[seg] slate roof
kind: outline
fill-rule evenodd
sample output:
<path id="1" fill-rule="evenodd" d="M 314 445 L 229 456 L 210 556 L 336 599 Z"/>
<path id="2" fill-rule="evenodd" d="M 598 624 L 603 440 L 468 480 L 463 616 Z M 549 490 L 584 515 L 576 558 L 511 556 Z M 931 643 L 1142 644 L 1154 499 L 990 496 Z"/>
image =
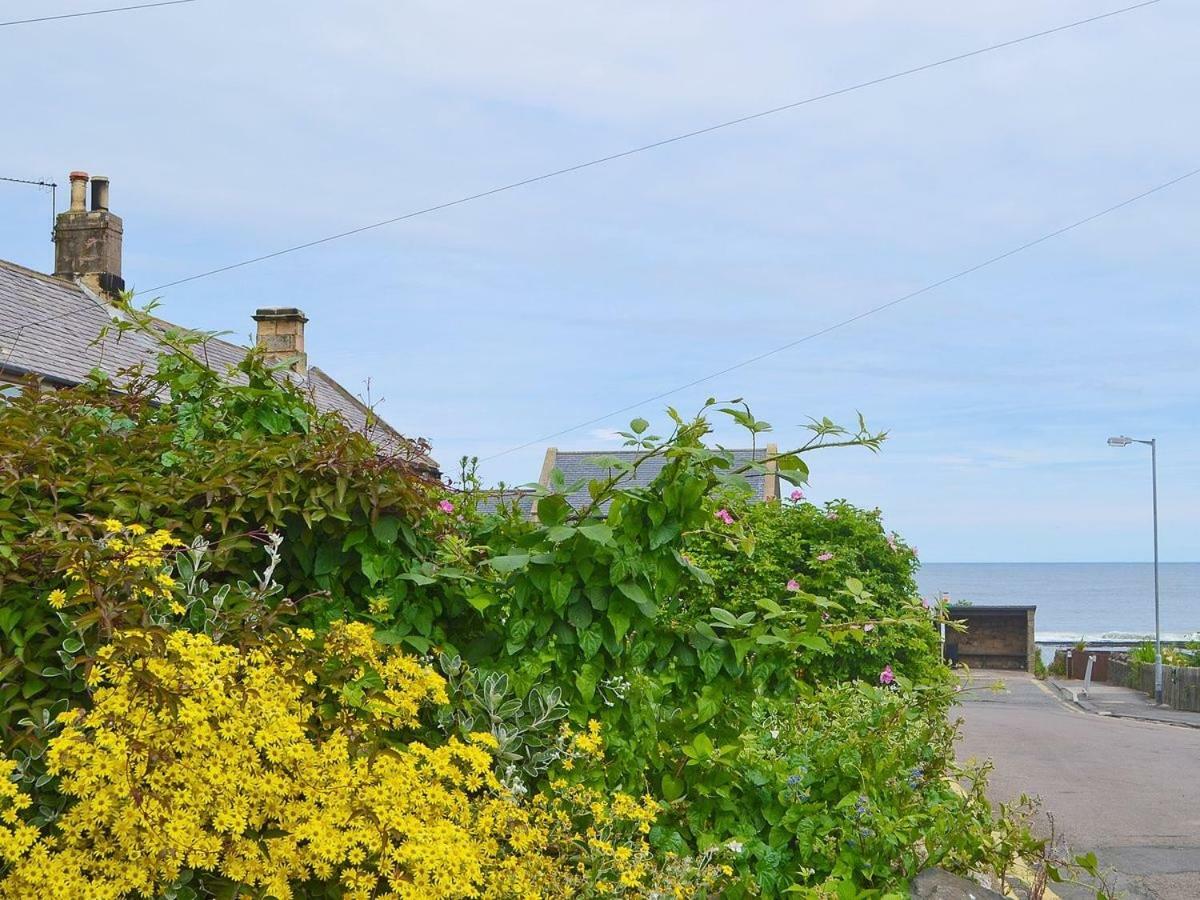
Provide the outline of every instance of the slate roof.
<path id="1" fill-rule="evenodd" d="M 640 455 L 638 451 L 569 451 L 549 448 L 540 481 L 545 486 L 549 486 L 550 472 L 557 467 L 562 473 L 566 484 L 570 485 L 583 478 L 585 486 L 567 497 L 573 507 L 580 508 L 591 501 L 585 482 L 610 476 L 613 470 L 598 465 L 596 461 L 603 458 L 616 458 L 625 462 L 632 462 Z M 779 498 L 779 479 L 777 474 L 748 473 L 745 477 L 753 490 L 753 499 L 760 501 Z M 645 487 L 661 472 L 665 462 L 660 456 L 641 465 L 634 476 L 622 482 L 624 486 Z M 761 460 L 778 451 L 769 446 L 754 451 L 747 449 L 732 449 L 735 468 L 757 459 Z"/>
<path id="2" fill-rule="evenodd" d="M 502 510 L 506 510 L 515 503 L 517 507 L 524 516 L 532 514 L 535 498 L 534 492 L 528 489 L 518 488 L 507 488 L 502 491 L 498 489 L 488 490 L 476 496 L 476 509 L 483 515 L 499 514 Z"/>
<path id="3" fill-rule="evenodd" d="M 0 259 L 0 373 L 14 379 L 32 375 L 56 387 L 83 383 L 94 367 L 116 377 L 117 371 L 141 365 L 152 366 L 163 347 L 153 336 L 137 330 L 118 334 L 115 330 L 97 341 L 102 328 L 121 314 L 81 284 L 49 276 Z M 306 389 L 319 411 L 337 413 L 351 429 L 362 432 L 383 449 L 399 453 L 414 445 L 321 369 L 310 365 L 305 375 L 287 375 Z M 196 353 L 222 375 L 242 360 L 248 348 L 217 338 L 209 338 Z M 414 464 L 434 475 L 438 466 L 426 453 L 415 453 Z M 162 331 L 186 329 L 158 319 L 153 324 Z"/>

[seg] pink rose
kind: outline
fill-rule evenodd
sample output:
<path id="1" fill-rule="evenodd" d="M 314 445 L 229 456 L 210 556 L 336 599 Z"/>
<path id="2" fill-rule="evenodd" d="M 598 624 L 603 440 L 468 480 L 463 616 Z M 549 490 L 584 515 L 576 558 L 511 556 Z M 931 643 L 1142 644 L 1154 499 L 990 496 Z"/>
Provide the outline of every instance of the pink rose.
<path id="1" fill-rule="evenodd" d="M 826 562 L 832 560 L 834 556 L 832 552 L 827 551 L 820 554 L 816 557 L 818 561 L 822 562 Z"/>
<path id="2" fill-rule="evenodd" d="M 804 499 L 804 495 L 802 491 L 798 489 L 794 489 L 790 495 L 790 499 L 794 502 L 798 502 L 803 499 Z"/>
<path id="3" fill-rule="evenodd" d="M 831 511 L 826 514 L 826 518 L 831 521 L 838 519 L 838 513 L 835 511 Z"/>
<path id="4" fill-rule="evenodd" d="M 880 683 L 884 685 L 889 685 L 893 684 L 895 680 L 895 676 L 891 667 L 890 664 L 884 667 L 879 676 Z"/>
<path id="5" fill-rule="evenodd" d="M 439 502 L 438 506 L 441 511 L 448 514 L 454 512 L 454 506 L 452 502 L 447 499 L 444 499 Z"/>
<path id="6" fill-rule="evenodd" d="M 873 623 L 866 623 L 863 627 L 863 632 L 870 632 L 874 630 L 875 626 Z"/>
<path id="7" fill-rule="evenodd" d="M 790 579 L 786 585 L 786 590 L 790 592 L 797 592 L 800 590 L 800 586 L 798 582 L 794 579 Z"/>
<path id="8" fill-rule="evenodd" d="M 734 521 L 732 516 L 727 509 L 721 508 L 715 513 L 715 517 L 722 521 L 725 525 L 732 525 Z"/>

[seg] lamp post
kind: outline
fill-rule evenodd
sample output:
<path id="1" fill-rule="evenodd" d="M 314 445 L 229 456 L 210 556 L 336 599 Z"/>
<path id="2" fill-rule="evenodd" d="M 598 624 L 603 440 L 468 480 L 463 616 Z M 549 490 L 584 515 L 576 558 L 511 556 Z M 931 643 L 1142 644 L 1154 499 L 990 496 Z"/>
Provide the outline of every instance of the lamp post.
<path id="1" fill-rule="evenodd" d="M 1122 436 L 1108 438 L 1108 445 L 1116 447 L 1125 447 L 1133 443 L 1149 445 L 1151 449 L 1152 473 L 1153 544 L 1154 560 L 1154 598 L 1155 620 L 1155 700 L 1158 705 L 1163 703 L 1163 676 L 1160 619 L 1158 533 L 1157 504 L 1156 447 L 1156 439 L 1143 440 Z"/>

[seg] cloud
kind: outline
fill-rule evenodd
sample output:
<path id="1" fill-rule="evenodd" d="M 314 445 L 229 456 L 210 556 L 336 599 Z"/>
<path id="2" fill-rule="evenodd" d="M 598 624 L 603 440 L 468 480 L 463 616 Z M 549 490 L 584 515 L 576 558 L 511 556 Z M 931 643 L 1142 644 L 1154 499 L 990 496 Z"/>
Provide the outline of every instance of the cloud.
<path id="1" fill-rule="evenodd" d="M 617 430 L 608 428 L 597 428 L 589 431 L 588 435 L 592 440 L 604 443 L 612 443 L 625 441 L 625 439 Z"/>
<path id="2" fill-rule="evenodd" d="M 309 357 L 356 392 L 370 377 L 394 425 L 433 439 L 439 460 L 495 454 L 713 372 L 918 288 L 1107 206 L 1191 166 L 1200 130 L 1187 115 L 1198 64 L 1192 46 L 1200 9 L 1164 4 L 169 290 L 164 312 L 184 324 L 245 334 L 257 305 L 301 306 L 309 316 Z M 126 280 L 142 288 L 1098 12 L 1094 0 L 968 4 L 858 0 L 827 4 L 762 3 L 753 10 L 713 0 L 556 4 L 543 0 L 452 8 L 429 0 L 403 4 L 215 0 L 165 10 L 29 27 L 5 47 L 3 68 L 40 88 L 6 96 L 5 176 L 38 176 L 84 168 L 113 177 L 113 208 L 125 218 Z M 786 447 L 810 414 L 851 421 L 857 409 L 894 436 L 879 457 L 851 451 L 813 456 L 814 490 L 880 507 L 933 558 L 973 558 L 968 538 L 1002 558 L 1043 551 L 1059 558 L 1095 558 L 1100 521 L 1074 512 L 1102 477 L 1133 479 L 1133 463 L 1104 462 L 1102 440 L 1113 430 L 1164 434 L 1163 463 L 1176 497 L 1195 497 L 1195 473 L 1180 462 L 1200 457 L 1200 403 L 1195 396 L 1198 181 L 1156 195 L 1028 252 L 766 360 L 572 433 L 484 463 L 485 477 L 523 484 L 537 476 L 545 443 L 606 446 L 634 413 L 660 423 L 666 402 L 688 414 L 709 395 L 747 397 Z M 0 185 L 0 257 L 49 269 L 45 196 Z M 103 46 L 106 91 L 78 102 L 79 86 L 94 81 L 94 59 L 76 48 Z"/>

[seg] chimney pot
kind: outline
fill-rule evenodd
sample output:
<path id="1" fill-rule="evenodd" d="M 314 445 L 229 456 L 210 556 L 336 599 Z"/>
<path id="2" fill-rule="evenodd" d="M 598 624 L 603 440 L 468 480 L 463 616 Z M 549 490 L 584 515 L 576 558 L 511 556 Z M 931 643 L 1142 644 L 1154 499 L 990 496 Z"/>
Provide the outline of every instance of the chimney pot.
<path id="1" fill-rule="evenodd" d="M 74 171 L 70 173 L 70 211 L 75 212 L 81 212 L 86 210 L 86 190 L 89 177 L 86 172 Z"/>
<path id="2" fill-rule="evenodd" d="M 92 203 L 91 207 L 92 211 L 107 211 L 109 208 L 109 179 L 104 176 L 94 176 L 91 178 L 92 196 Z"/>

